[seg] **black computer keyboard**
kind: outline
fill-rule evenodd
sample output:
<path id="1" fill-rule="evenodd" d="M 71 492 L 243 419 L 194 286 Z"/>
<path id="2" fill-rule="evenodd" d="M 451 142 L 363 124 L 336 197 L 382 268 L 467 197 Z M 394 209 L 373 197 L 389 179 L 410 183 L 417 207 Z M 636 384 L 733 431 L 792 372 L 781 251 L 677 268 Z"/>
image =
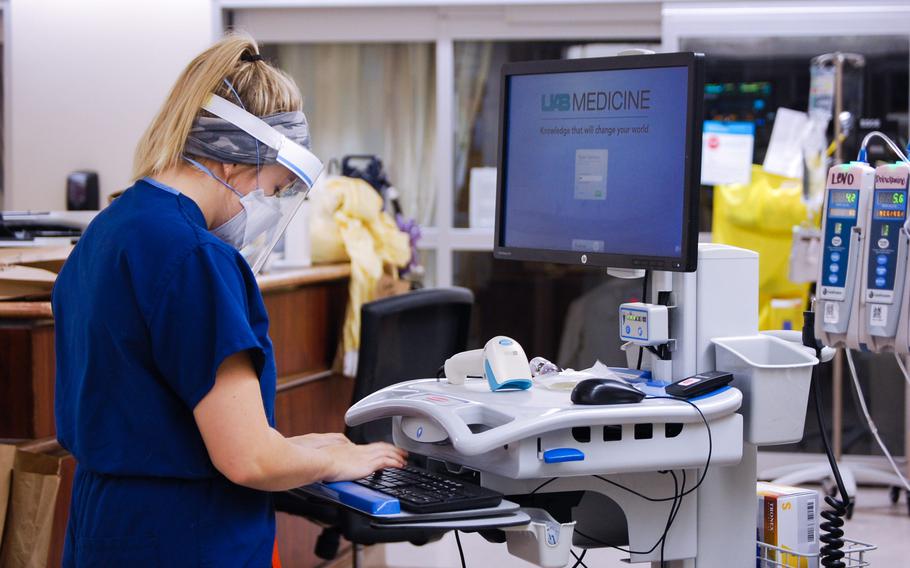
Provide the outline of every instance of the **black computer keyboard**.
<path id="1" fill-rule="evenodd" d="M 430 472 L 411 466 L 403 468 L 386 468 L 364 478 L 355 480 L 354 483 L 383 493 L 398 499 L 402 509 L 415 513 L 431 513 L 458 510 L 475 509 L 498 506 L 502 500 L 502 494 L 456 478 Z"/>

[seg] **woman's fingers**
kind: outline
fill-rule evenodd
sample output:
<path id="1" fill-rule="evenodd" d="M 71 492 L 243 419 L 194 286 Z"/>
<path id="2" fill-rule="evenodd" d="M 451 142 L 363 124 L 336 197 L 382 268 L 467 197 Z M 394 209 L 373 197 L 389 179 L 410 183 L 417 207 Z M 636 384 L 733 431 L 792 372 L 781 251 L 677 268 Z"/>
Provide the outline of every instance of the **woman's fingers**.
<path id="1" fill-rule="evenodd" d="M 334 481 L 356 479 L 364 476 L 383 468 L 398 468 L 406 466 L 407 452 L 388 443 L 380 442 L 364 445 L 355 445 L 351 443 L 329 445 L 324 448 L 333 458 L 333 471 L 326 480 Z"/>
<path id="2" fill-rule="evenodd" d="M 371 444 L 384 449 L 382 450 L 392 452 L 403 457 L 407 457 L 407 451 L 385 442 L 378 442 L 373 444 Z"/>
<path id="3" fill-rule="evenodd" d="M 380 469 L 386 467 L 403 467 L 406 463 L 407 452 L 387 443 L 382 442 L 380 443 L 371 444 L 371 448 L 374 454 L 376 469 Z"/>

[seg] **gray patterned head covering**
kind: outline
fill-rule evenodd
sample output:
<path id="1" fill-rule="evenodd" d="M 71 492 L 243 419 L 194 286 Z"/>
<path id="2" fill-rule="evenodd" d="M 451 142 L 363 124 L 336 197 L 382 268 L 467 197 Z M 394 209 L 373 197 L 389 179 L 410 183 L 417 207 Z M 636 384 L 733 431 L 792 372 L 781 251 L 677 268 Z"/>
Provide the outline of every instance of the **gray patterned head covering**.
<path id="1" fill-rule="evenodd" d="M 278 151 L 258 141 L 258 140 L 232 123 L 217 117 L 203 116 L 195 120 L 188 136 L 185 148 L 185 153 L 226 163 L 258 164 L 276 163 Z M 291 140 L 309 149 L 310 139 L 307 120 L 303 112 L 295 111 L 275 114 L 259 118 Z"/>

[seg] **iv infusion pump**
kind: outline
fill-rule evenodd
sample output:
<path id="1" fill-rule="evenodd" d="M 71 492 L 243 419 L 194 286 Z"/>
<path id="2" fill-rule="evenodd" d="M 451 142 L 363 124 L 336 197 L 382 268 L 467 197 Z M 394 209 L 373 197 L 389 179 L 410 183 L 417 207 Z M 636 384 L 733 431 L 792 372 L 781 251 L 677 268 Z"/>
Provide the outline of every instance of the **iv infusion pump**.
<path id="1" fill-rule="evenodd" d="M 905 163 L 879 166 L 875 171 L 875 180 L 862 275 L 860 280 L 862 301 L 858 325 L 860 332 L 860 345 L 874 351 L 896 346 L 894 340 L 906 334 L 898 334 L 898 324 L 902 307 L 906 275 L 908 233 L 905 225 L 907 218 L 907 190 L 910 167 Z"/>
<path id="2" fill-rule="evenodd" d="M 816 305 L 822 317 L 816 318 L 817 334 L 824 344 L 831 346 L 845 345 L 851 343 L 858 346 L 858 338 L 854 332 L 848 341 L 851 320 L 856 320 L 856 274 L 860 267 L 863 254 L 863 234 L 866 225 L 868 205 L 874 182 L 874 169 L 864 163 L 852 162 L 832 167 L 828 172 L 825 205 L 823 217 L 823 255 L 821 260 Z"/>
<path id="3" fill-rule="evenodd" d="M 891 350 L 906 353 L 910 342 L 908 307 L 906 277 L 909 233 L 906 226 L 910 163 L 885 164 L 874 169 L 861 161 L 832 167 L 828 173 L 823 223 L 823 256 L 820 263 L 816 308 L 821 317 L 816 318 L 816 334 L 826 345 L 873 351 Z"/>

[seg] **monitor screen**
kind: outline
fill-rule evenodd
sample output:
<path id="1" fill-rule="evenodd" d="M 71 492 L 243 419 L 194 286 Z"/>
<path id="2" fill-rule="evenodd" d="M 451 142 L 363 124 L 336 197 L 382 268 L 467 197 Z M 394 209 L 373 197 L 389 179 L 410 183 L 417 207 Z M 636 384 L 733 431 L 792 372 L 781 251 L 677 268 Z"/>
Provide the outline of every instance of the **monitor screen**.
<path id="1" fill-rule="evenodd" d="M 503 94 L 497 210 L 496 257 L 575 263 L 626 268 L 647 268 L 682 271 L 695 269 L 697 238 L 697 191 L 700 177 L 701 113 L 703 86 L 700 57 L 693 54 L 667 54 L 505 65 L 503 72 Z"/>

